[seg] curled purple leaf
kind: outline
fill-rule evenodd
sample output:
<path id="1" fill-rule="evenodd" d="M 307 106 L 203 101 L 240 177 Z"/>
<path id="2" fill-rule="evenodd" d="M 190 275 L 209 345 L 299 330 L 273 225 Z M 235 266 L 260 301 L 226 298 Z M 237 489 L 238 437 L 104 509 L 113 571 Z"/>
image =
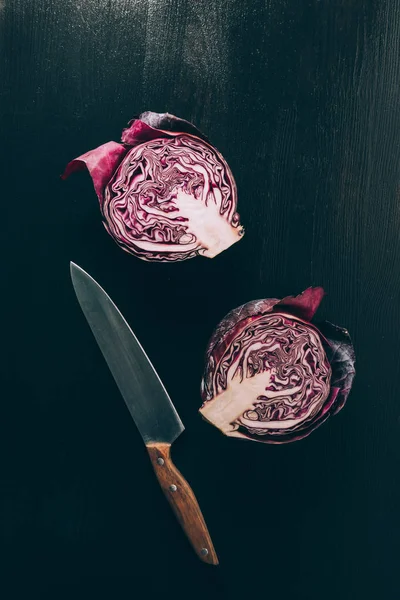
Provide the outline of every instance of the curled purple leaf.
<path id="1" fill-rule="evenodd" d="M 324 291 L 322 287 L 310 287 L 301 294 L 297 296 L 289 296 L 282 299 L 274 308 L 274 310 L 278 310 L 285 313 L 286 309 L 289 313 L 307 321 L 311 321 L 319 306 L 324 296 Z"/>
<path id="2" fill-rule="evenodd" d="M 71 173 L 82 170 L 87 169 L 91 175 L 96 193 L 101 203 L 104 196 L 105 188 L 109 182 L 118 165 L 126 154 L 126 148 L 121 144 L 114 142 L 108 142 L 95 149 L 88 152 L 75 159 L 68 164 L 62 176 L 62 180 L 68 178 Z"/>
<path id="3" fill-rule="evenodd" d="M 122 133 L 122 141 L 130 145 L 135 145 L 136 143 L 159 137 L 161 132 L 171 136 L 186 133 L 202 139 L 208 143 L 207 138 L 198 128 L 188 121 L 177 117 L 168 113 L 155 113 L 150 111 L 146 111 L 130 122 L 128 128 L 124 129 Z"/>
<path id="4" fill-rule="evenodd" d="M 318 324 L 319 330 L 327 341 L 326 348 L 326 352 L 332 368 L 331 389 L 337 391 L 337 396 L 332 414 L 336 414 L 344 405 L 347 399 L 351 389 L 355 375 L 355 354 L 353 345 L 348 331 L 327 321 Z"/>

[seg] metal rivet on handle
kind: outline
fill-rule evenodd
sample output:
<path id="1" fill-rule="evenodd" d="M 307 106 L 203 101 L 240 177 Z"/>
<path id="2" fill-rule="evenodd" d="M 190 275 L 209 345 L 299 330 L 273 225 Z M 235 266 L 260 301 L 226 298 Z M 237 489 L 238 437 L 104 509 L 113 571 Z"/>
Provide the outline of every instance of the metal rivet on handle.
<path id="1" fill-rule="evenodd" d="M 175 492 L 177 490 L 177 486 L 174 484 L 173 484 L 169 486 L 169 490 L 173 492 Z"/>
<path id="2" fill-rule="evenodd" d="M 207 548 L 203 548 L 200 550 L 200 554 L 203 556 L 207 556 L 208 554 L 208 550 Z"/>
<path id="3" fill-rule="evenodd" d="M 157 458 L 157 464 L 162 466 L 163 464 L 164 466 L 164 459 L 160 457 L 161 458 Z"/>

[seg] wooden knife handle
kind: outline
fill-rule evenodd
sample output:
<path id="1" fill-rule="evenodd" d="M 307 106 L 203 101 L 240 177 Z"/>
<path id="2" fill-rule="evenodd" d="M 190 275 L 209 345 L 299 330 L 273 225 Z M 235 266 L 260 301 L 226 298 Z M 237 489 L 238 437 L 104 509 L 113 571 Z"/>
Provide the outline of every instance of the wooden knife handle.
<path id="1" fill-rule="evenodd" d="M 209 564 L 218 565 L 218 559 L 209 533 L 201 511 L 195 496 L 191 488 L 188 483 L 173 463 L 170 454 L 170 444 L 158 443 L 149 445 L 147 447 L 153 467 L 159 482 L 164 493 L 179 522 L 186 534 L 196 553 L 201 560 Z"/>

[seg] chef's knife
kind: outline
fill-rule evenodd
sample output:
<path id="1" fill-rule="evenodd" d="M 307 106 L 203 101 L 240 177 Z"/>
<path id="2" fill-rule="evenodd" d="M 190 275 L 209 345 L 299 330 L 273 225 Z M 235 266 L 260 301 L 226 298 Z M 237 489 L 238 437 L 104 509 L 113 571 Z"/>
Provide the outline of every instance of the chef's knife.
<path id="1" fill-rule="evenodd" d="M 178 520 L 199 558 L 206 563 L 217 565 L 218 559 L 204 519 L 192 489 L 173 463 L 170 456 L 170 446 L 183 431 L 184 427 L 169 396 L 151 362 L 123 316 L 107 294 L 91 276 L 71 261 L 71 276 L 76 295 L 85 316 L 136 425 L 145 443 L 155 472 L 162 489 Z"/>

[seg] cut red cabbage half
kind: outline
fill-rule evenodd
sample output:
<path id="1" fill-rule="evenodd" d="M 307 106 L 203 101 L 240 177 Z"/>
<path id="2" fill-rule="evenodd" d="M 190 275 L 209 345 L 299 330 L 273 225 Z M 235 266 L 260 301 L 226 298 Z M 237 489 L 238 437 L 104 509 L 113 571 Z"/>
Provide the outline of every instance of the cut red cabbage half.
<path id="1" fill-rule="evenodd" d="M 194 125 L 173 115 L 145 112 L 130 122 L 128 128 L 122 131 L 121 143 L 109 142 L 80 156 L 68 164 L 61 178 L 66 179 L 72 172 L 88 168 L 100 203 L 100 208 L 106 230 L 124 250 L 144 260 L 169 262 L 185 260 L 200 255 L 212 258 L 239 240 L 244 234 L 237 211 L 237 189 L 231 170 L 223 157 Z"/>
<path id="2" fill-rule="evenodd" d="M 275 444 L 286 443 L 304 438 L 344 406 L 352 385 L 355 374 L 355 358 L 354 351 L 348 331 L 325 321 L 315 326 L 311 321 L 324 295 L 322 287 L 309 288 L 299 296 L 279 299 L 267 299 L 252 301 L 233 310 L 221 321 L 210 340 L 206 354 L 206 366 L 201 385 L 203 404 L 200 410 L 201 416 L 228 436 Z"/>

